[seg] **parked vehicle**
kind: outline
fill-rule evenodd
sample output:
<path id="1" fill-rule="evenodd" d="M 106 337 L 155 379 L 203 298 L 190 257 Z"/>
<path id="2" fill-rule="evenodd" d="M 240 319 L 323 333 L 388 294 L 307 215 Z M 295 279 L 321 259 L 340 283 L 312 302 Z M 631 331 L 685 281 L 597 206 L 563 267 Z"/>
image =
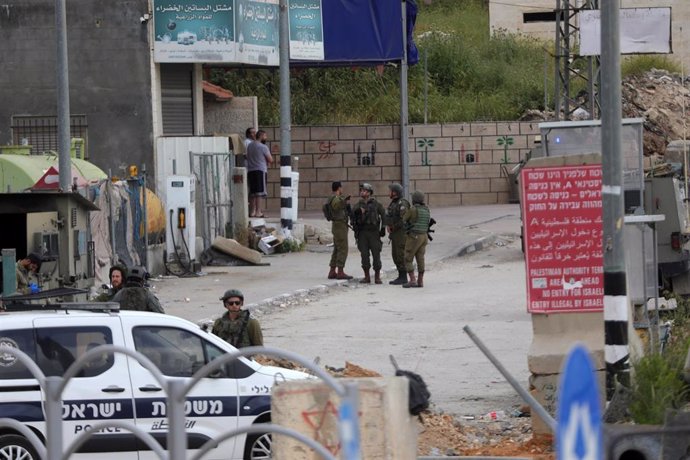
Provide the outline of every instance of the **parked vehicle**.
<path id="1" fill-rule="evenodd" d="M 107 344 L 119 345 L 141 353 L 150 359 L 167 378 L 189 378 L 203 366 L 220 356 L 237 350 L 216 336 L 181 318 L 156 313 L 112 310 L 113 304 L 90 304 L 77 309 L 72 306 L 51 310 L 11 311 L 0 312 L 0 344 L 16 348 L 30 356 L 47 376 L 61 376 L 72 363 L 93 348 Z M 95 423 L 110 420 L 129 421 L 140 427 L 165 446 L 168 421 L 166 395 L 151 373 L 135 360 L 122 354 L 103 353 L 69 381 L 63 394 L 63 439 L 65 447 Z M 189 394 L 185 406 L 188 455 L 199 449 L 207 441 L 236 428 L 270 421 L 270 392 L 277 380 L 308 378 L 306 373 L 277 367 L 263 366 L 249 359 L 239 358 L 199 382 Z M 17 420 L 29 427 L 44 441 L 46 432 L 44 393 L 37 381 L 13 354 L 0 354 L 0 417 Z M 108 428 L 96 434 L 75 454 L 74 458 L 127 460 L 156 458 L 155 453 L 128 431 L 120 428 Z M 204 458 L 210 459 L 253 459 L 270 458 L 271 435 L 237 436 L 221 443 Z M 0 458 L 38 460 L 35 450 L 23 436 L 10 429 L 0 427 Z"/>

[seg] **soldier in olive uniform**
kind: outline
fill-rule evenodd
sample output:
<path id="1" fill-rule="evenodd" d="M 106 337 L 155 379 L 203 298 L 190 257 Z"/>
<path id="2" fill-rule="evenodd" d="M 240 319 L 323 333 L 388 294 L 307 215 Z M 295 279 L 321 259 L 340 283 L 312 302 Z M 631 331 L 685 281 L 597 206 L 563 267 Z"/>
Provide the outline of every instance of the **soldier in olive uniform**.
<path id="1" fill-rule="evenodd" d="M 364 273 L 364 277 L 359 283 L 371 283 L 370 272 L 371 264 L 369 256 L 370 251 L 373 261 L 373 266 L 375 274 L 375 284 L 382 284 L 380 273 L 382 267 L 381 256 L 382 244 L 381 237 L 385 236 L 385 210 L 381 204 L 373 197 L 373 187 L 367 183 L 363 183 L 360 188 L 360 199 L 357 206 L 353 214 L 353 225 L 357 242 L 358 248 L 361 254 L 361 263 Z"/>
<path id="2" fill-rule="evenodd" d="M 165 312 L 155 295 L 148 290 L 144 285 L 144 281 L 146 277 L 146 271 L 144 267 L 133 267 L 127 275 L 126 280 L 125 287 L 119 290 L 111 300 L 113 302 L 120 302 L 120 310 L 128 310 L 147 311 L 161 313 Z"/>
<path id="3" fill-rule="evenodd" d="M 387 227 L 392 250 L 392 257 L 398 271 L 398 277 L 388 283 L 394 285 L 401 285 L 407 282 L 407 271 L 405 266 L 404 255 L 406 236 L 402 218 L 405 213 L 410 208 L 410 204 L 403 196 L 403 187 L 397 183 L 389 184 L 391 202 L 388 206 L 387 213 Z"/>
<path id="4" fill-rule="evenodd" d="M 231 289 L 226 291 L 221 299 L 227 311 L 213 323 L 212 333 L 225 340 L 236 348 L 240 348 L 252 346 L 263 346 L 263 340 L 262 331 L 258 320 L 250 316 L 250 312 L 246 310 L 242 310 L 244 299 L 242 292 L 236 289 Z"/>
<path id="5" fill-rule="evenodd" d="M 339 181 L 332 182 L 332 190 L 334 193 L 331 197 L 328 205 L 331 209 L 332 220 L 333 250 L 330 262 L 330 270 L 328 275 L 328 279 L 333 279 L 348 280 L 354 278 L 344 272 L 344 268 L 348 253 L 348 221 L 350 213 L 349 194 L 347 197 L 343 196 L 342 185 Z"/>
<path id="6" fill-rule="evenodd" d="M 34 292 L 34 290 L 38 288 L 37 283 L 37 274 L 41 267 L 42 259 L 40 255 L 32 252 L 27 255 L 24 259 L 20 259 L 16 264 L 16 274 L 17 292 L 25 295 Z"/>
<path id="7" fill-rule="evenodd" d="M 403 220 L 406 226 L 407 232 L 405 244 L 405 264 L 410 280 L 402 285 L 403 288 L 410 288 L 423 287 L 423 282 L 425 267 L 425 263 L 424 259 L 426 247 L 428 243 L 428 237 L 429 223 L 431 218 L 429 209 L 424 203 L 424 194 L 420 191 L 416 191 L 412 193 L 412 206 L 403 216 Z M 413 262 L 416 258 L 418 273 L 418 277 L 415 279 L 414 267 Z"/>

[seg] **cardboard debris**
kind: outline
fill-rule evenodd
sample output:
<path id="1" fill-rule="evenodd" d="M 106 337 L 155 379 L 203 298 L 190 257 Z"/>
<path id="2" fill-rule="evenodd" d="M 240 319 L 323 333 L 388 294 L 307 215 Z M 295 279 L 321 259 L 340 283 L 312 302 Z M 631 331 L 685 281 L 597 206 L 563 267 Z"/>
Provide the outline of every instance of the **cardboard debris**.
<path id="1" fill-rule="evenodd" d="M 259 252 L 243 246 L 233 239 L 231 239 L 220 237 L 216 237 L 212 244 L 212 248 L 216 250 L 233 256 L 256 265 L 262 265 L 262 257 Z"/>

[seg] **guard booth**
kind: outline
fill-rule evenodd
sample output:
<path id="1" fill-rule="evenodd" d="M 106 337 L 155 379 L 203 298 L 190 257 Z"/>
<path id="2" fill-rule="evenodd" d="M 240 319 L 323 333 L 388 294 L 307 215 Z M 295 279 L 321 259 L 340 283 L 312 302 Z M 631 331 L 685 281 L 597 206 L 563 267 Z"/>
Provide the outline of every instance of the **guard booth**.
<path id="1" fill-rule="evenodd" d="M 95 269 L 94 247 L 89 228 L 89 212 L 100 208 L 78 193 L 46 192 L 27 192 L 25 193 L 0 193 L 0 218 L 3 224 L 0 233 L 0 249 L 16 249 L 16 258 L 21 259 L 31 252 L 39 253 L 44 260 L 38 275 L 40 288 L 43 293 L 54 290 L 53 294 L 58 297 L 62 289 L 67 296 L 75 293 L 77 289 L 86 291 L 93 285 Z M 13 271 L 3 276 L 16 276 Z"/>

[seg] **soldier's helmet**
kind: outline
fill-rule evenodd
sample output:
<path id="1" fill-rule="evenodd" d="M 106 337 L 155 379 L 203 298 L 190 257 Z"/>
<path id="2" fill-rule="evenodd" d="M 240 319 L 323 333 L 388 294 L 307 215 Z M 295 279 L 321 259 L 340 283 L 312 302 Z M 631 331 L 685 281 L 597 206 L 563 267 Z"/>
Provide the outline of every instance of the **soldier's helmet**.
<path id="1" fill-rule="evenodd" d="M 411 197 L 412 199 L 412 203 L 417 204 L 424 204 L 424 196 L 423 192 L 417 190 L 412 193 Z"/>
<path id="2" fill-rule="evenodd" d="M 224 302 L 228 299 L 232 297 L 236 297 L 240 298 L 243 303 L 244 301 L 244 297 L 241 291 L 240 291 L 236 289 L 228 289 L 224 294 L 220 299 L 220 300 Z"/>
<path id="3" fill-rule="evenodd" d="M 389 189 L 397 194 L 398 197 L 402 197 L 403 193 L 403 188 L 401 184 L 397 183 L 392 183 L 394 184 L 389 184 Z"/>
<path id="4" fill-rule="evenodd" d="M 367 183 L 362 183 L 360 186 L 360 190 L 365 190 L 369 191 L 370 194 L 374 194 L 374 190 L 371 184 Z"/>
<path id="5" fill-rule="evenodd" d="M 126 284 L 129 286 L 143 286 L 144 281 L 147 277 L 147 272 L 145 268 L 141 266 L 135 266 L 128 271 L 126 275 Z"/>

